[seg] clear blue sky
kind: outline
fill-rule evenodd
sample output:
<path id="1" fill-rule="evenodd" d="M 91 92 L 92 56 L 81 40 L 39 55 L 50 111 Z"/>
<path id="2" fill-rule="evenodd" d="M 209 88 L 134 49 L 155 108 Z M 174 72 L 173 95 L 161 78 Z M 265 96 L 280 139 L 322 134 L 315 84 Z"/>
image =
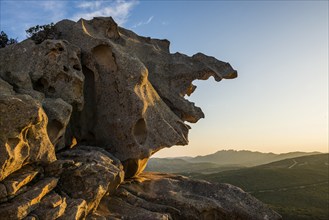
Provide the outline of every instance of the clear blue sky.
<path id="1" fill-rule="evenodd" d="M 93 16 L 113 16 L 121 26 L 131 29 L 141 35 L 157 38 L 168 38 L 171 42 L 171 52 L 179 51 L 189 55 L 200 52 L 213 56 L 221 60 L 230 62 L 233 67 L 238 70 L 239 76 L 236 80 L 226 80 L 216 84 L 213 80 L 195 82 L 199 86 L 190 99 L 203 109 L 206 118 L 193 125 L 190 134 L 190 144 L 186 147 L 175 147 L 163 150 L 155 155 L 159 157 L 208 154 L 223 149 L 245 149 L 266 152 L 315 151 L 328 152 L 328 1 L 178 1 L 30 1 L 1 1 L 1 28 L 12 37 L 18 37 L 21 41 L 25 36 L 24 30 L 33 25 L 54 22 L 67 18 L 76 20 L 80 17 L 89 18 Z"/>

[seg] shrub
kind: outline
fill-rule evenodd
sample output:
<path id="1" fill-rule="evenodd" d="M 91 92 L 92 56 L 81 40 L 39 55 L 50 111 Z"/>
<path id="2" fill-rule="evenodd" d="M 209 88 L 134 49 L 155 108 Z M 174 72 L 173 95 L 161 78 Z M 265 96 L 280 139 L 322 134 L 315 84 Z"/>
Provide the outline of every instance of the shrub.
<path id="1" fill-rule="evenodd" d="M 35 41 L 36 44 L 39 44 L 43 42 L 44 40 L 49 39 L 58 39 L 60 35 L 60 33 L 59 33 L 53 23 L 50 24 L 42 25 L 37 25 L 26 30 L 27 36 L 29 38 L 30 38 Z"/>
<path id="2" fill-rule="evenodd" d="M 18 42 L 17 39 L 16 37 L 16 39 L 10 38 L 8 38 L 8 35 L 3 31 L 1 31 L 0 36 L 0 48 L 4 48 L 5 47 L 12 44 L 16 44 Z"/>

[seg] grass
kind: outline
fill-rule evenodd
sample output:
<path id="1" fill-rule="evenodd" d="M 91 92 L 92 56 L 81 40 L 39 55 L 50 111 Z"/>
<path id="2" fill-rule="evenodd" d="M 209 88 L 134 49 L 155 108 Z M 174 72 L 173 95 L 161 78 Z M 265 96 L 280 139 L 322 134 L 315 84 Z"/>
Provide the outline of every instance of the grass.
<path id="1" fill-rule="evenodd" d="M 225 183 L 229 183 L 239 187 L 248 192 L 265 203 L 282 215 L 284 219 L 292 220 L 299 219 L 329 219 L 329 208 L 328 197 L 329 193 L 328 182 L 329 177 L 328 154 L 307 156 L 284 160 L 268 164 L 255 167 L 236 170 L 226 171 L 210 174 L 190 173 L 185 175 L 195 178 L 207 180 L 212 182 Z"/>

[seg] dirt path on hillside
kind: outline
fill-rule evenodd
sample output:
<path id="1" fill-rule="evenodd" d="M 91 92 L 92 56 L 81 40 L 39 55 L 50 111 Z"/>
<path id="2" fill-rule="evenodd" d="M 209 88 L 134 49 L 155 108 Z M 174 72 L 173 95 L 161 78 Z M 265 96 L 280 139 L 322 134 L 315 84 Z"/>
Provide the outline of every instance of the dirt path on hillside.
<path id="1" fill-rule="evenodd" d="M 291 187 L 287 187 L 276 189 L 267 189 L 255 191 L 251 191 L 247 192 L 252 194 L 255 193 L 260 193 L 275 192 L 279 192 L 292 190 L 308 188 L 308 187 L 312 187 L 322 185 L 326 185 L 324 184 L 328 185 L 328 181 L 325 182 L 317 183 L 306 185 L 295 186 Z"/>
<path id="2" fill-rule="evenodd" d="M 293 164 L 287 168 L 290 169 L 294 167 L 294 166 L 298 164 L 298 163 L 294 158 L 293 160 Z"/>

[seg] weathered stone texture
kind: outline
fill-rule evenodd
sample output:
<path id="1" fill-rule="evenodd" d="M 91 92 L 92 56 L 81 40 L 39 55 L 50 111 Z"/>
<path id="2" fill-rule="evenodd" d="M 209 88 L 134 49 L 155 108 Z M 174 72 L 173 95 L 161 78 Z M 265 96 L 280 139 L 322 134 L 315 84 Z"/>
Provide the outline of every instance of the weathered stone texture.
<path id="1" fill-rule="evenodd" d="M 237 219 L 250 220 L 281 219 L 280 215 L 271 210 L 262 203 L 247 193 L 236 187 L 228 184 L 217 184 L 196 180 L 192 180 L 186 177 L 159 173 L 146 173 L 139 176 L 142 181 L 129 182 L 120 186 L 114 195 L 109 196 L 103 199 L 100 205 L 99 214 L 104 216 L 108 219 L 118 217 L 124 219 L 181 219 L 210 220 L 219 219 L 228 220 Z"/>
<path id="2" fill-rule="evenodd" d="M 53 189 L 54 189 L 57 184 L 58 179 L 54 178 L 49 178 L 42 180 L 37 183 L 29 188 L 26 192 L 18 196 L 13 199 L 8 203 L 0 204 L 0 216 L 6 216 L 6 219 L 11 220 L 22 219 L 27 216 L 30 212 L 37 208 L 42 198 L 47 194 Z"/>
<path id="3" fill-rule="evenodd" d="M 191 82 L 196 79 L 206 79 L 212 76 L 218 81 L 224 78 L 234 78 L 238 74 L 229 64 L 199 53 L 191 57 L 179 53 L 169 54 L 169 41 L 141 37 L 123 28 L 118 28 L 112 18 L 95 18 L 89 21 L 82 19 L 77 22 L 66 20 L 57 23 L 56 27 L 61 33 L 62 38 L 80 47 L 82 56 L 82 70 L 85 76 L 85 106 L 82 112 L 73 113 L 71 124 L 72 135 L 81 143 L 92 144 L 104 148 L 122 161 L 125 167 L 126 176 L 134 176 L 141 172 L 145 166 L 147 160 L 152 154 L 165 147 L 170 147 L 174 145 L 186 145 L 188 141 L 188 131 L 190 127 L 183 121 L 196 122 L 204 116 L 200 108 L 183 98 L 185 94 L 191 95 L 195 88 Z"/>
<path id="4" fill-rule="evenodd" d="M 233 186 L 192 180 L 183 177 L 163 174 L 141 174 L 145 167 L 150 156 L 165 147 L 188 144 L 188 132 L 190 128 L 185 122 L 195 122 L 204 117 L 202 110 L 184 98 L 185 95 L 191 95 L 196 87 L 192 83 L 195 79 L 207 80 L 212 75 L 216 81 L 235 78 L 238 74 L 228 63 L 220 61 L 213 57 L 198 53 L 190 57 L 180 53 L 171 54 L 169 50 L 169 41 L 142 37 L 117 25 L 112 18 L 99 17 L 88 21 L 81 18 L 78 22 L 67 20 L 59 21 L 54 27 L 60 32 L 51 34 L 61 39 L 48 39 L 37 43 L 30 39 L 17 44 L 0 49 L 0 218 L 33 220 L 42 219 L 175 219 L 280 219 L 279 215 L 248 194 Z"/>
<path id="5" fill-rule="evenodd" d="M 102 152 L 104 150 L 94 147 L 80 146 L 58 154 L 59 159 L 65 159 L 69 158 L 74 161 L 74 165 L 65 168 L 60 176 L 59 186 L 60 190 L 64 192 L 72 198 L 77 199 L 84 199 L 87 203 L 87 213 L 97 208 L 100 201 L 104 195 L 115 190 L 124 179 L 124 174 L 121 163 L 112 157 L 114 160 L 109 157 L 109 153 Z"/>
<path id="6" fill-rule="evenodd" d="M 28 95 L 10 95 L 1 93 L 0 96 L 0 173 L 0 181 L 7 177 L 10 174 L 19 169 L 26 164 L 35 162 L 42 163 L 48 163 L 56 160 L 55 151 L 54 147 L 48 138 L 47 129 L 46 129 L 48 120 L 46 115 L 39 102 Z"/>

